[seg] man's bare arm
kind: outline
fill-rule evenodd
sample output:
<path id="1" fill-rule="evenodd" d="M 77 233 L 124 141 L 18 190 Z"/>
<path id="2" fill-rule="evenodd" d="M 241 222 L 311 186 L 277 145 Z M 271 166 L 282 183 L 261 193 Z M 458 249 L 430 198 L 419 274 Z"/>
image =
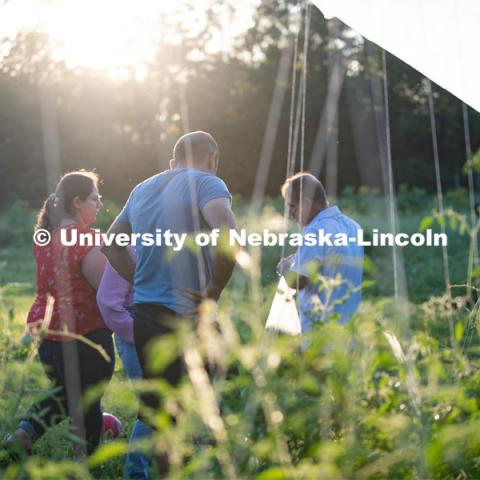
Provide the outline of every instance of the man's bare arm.
<path id="1" fill-rule="evenodd" d="M 128 251 L 126 247 L 118 246 L 114 240 L 110 246 L 102 245 L 101 250 L 107 258 L 112 266 L 122 278 L 133 284 L 133 281 L 135 269 L 135 263 Z M 111 235 L 116 235 L 122 233 L 131 234 L 130 226 L 115 222 L 110 227 L 107 233 Z"/>
<path id="2" fill-rule="evenodd" d="M 206 296 L 217 300 L 230 279 L 236 263 L 233 248 L 228 251 L 217 251 L 214 256 L 213 261 L 213 276 L 211 282 L 207 287 Z M 236 229 L 235 217 L 231 208 L 230 200 L 226 198 L 217 198 L 207 203 L 202 209 L 202 214 L 209 227 L 213 230 L 218 228 L 221 232 L 230 229 Z"/>

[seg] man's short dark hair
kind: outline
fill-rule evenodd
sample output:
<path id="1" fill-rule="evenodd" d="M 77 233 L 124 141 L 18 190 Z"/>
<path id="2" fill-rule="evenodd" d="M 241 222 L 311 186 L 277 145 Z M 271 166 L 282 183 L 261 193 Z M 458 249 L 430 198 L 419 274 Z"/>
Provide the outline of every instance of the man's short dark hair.
<path id="1" fill-rule="evenodd" d="M 176 143 L 173 150 L 173 157 L 178 164 L 195 164 L 202 163 L 210 153 L 214 153 L 219 151 L 218 145 L 213 136 L 208 133 L 201 131 L 196 131 L 183 135 Z"/>
<path id="2" fill-rule="evenodd" d="M 292 199 L 298 203 L 301 193 L 304 198 L 311 198 L 314 203 L 322 206 L 327 205 L 327 196 L 323 184 L 313 175 L 307 172 L 299 172 L 291 177 L 287 178 L 281 188 L 282 195 L 285 199 L 286 193 L 288 188 L 291 188 L 290 193 Z"/>

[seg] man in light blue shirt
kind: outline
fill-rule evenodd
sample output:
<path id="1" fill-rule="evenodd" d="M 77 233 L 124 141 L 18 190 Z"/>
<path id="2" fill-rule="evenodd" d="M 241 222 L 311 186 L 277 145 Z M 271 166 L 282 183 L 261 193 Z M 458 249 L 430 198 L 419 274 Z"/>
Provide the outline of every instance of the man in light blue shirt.
<path id="1" fill-rule="evenodd" d="M 149 178 L 135 187 L 122 210 L 110 228 L 108 234 L 135 234 L 139 241 L 136 245 L 137 261 L 136 266 L 124 246 L 114 244 L 101 247 L 115 270 L 135 287 L 135 305 L 154 305 L 163 307 L 182 316 L 188 314 L 197 307 L 202 296 L 217 300 L 231 275 L 234 263 L 220 255 L 211 256 L 208 247 L 192 248 L 190 244 L 178 249 L 164 243 L 149 245 L 141 241 L 145 234 L 162 237 L 167 232 L 179 236 L 187 235 L 191 238 L 199 232 L 235 228 L 235 221 L 231 206 L 231 196 L 224 182 L 216 176 L 219 158 L 218 144 L 210 134 L 200 131 L 187 134 L 178 140 L 174 148 L 174 157 L 170 162 L 170 169 Z"/>
<path id="2" fill-rule="evenodd" d="M 360 227 L 354 220 L 343 214 L 337 206 L 329 206 L 323 184 L 310 173 L 301 172 L 286 180 L 282 188 L 282 194 L 286 200 L 289 216 L 298 222 L 303 228 L 304 245 L 300 246 L 296 254 L 281 260 L 278 267 L 279 273 L 286 275 L 287 280 L 292 288 L 298 288 L 298 295 L 302 333 L 308 332 L 316 322 L 325 322 L 335 316 L 342 325 L 351 318 L 360 304 L 363 266 L 363 247 L 354 240 Z M 325 239 L 324 244 L 317 242 L 313 245 L 306 245 L 305 238 L 309 234 L 316 238 Z M 333 241 L 339 234 L 349 241 L 337 242 Z"/>
<path id="3" fill-rule="evenodd" d="M 125 246 L 114 244 L 102 247 L 111 264 L 121 277 L 134 285 L 135 290 L 134 305 L 132 311 L 134 340 L 144 379 L 163 379 L 176 387 L 186 375 L 182 355 L 177 356 L 159 372 L 155 367 L 150 354 L 152 341 L 174 334 L 182 322 L 195 322 L 195 311 L 202 299 L 206 297 L 217 301 L 232 274 L 235 263 L 232 256 L 218 252 L 212 256 L 206 246 L 192 250 L 186 246 L 176 251 L 173 246 L 163 243 L 151 246 L 140 242 L 136 244 L 137 261 L 136 266 Z M 138 236 L 162 234 L 168 232 L 180 236 L 188 235 L 193 236 L 199 232 L 235 228 L 235 221 L 231 206 L 231 196 L 224 182 L 216 176 L 219 158 L 219 148 L 213 137 L 205 132 L 198 131 L 184 135 L 176 143 L 170 164 L 171 168 L 146 180 L 135 187 L 122 210 L 110 228 L 108 233 L 116 235 L 126 234 Z M 145 392 L 141 396 L 142 404 L 145 408 L 140 413 L 140 420 L 149 421 L 149 416 L 145 414 L 163 408 L 163 400 L 157 393 Z M 169 458 L 165 452 L 155 455 L 159 474 L 164 475 L 169 471 Z"/>
<path id="4" fill-rule="evenodd" d="M 117 224 L 125 225 L 140 236 L 144 234 L 164 234 L 192 236 L 202 230 L 210 230 L 211 226 L 205 221 L 203 213 L 204 207 L 212 201 L 220 201 L 230 208 L 231 196 L 224 182 L 211 172 L 185 167 L 181 163 L 180 166 L 160 173 L 135 186 L 125 206 L 116 219 Z M 195 250 L 185 241 L 182 247 L 164 241 L 159 245 L 145 245 L 140 241 L 136 244 L 137 262 L 134 278 L 135 292 L 134 304 L 155 304 L 162 305 L 183 316 L 198 305 L 188 294 L 189 289 L 204 291 L 213 277 L 213 268 L 212 259 L 208 247 L 201 247 Z"/>

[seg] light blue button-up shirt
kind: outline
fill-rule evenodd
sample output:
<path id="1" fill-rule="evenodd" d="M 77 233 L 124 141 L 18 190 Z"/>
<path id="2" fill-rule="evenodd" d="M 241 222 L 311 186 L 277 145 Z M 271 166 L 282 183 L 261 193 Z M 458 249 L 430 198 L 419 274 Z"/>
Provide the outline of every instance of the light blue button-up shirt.
<path id="1" fill-rule="evenodd" d="M 299 247 L 291 266 L 291 270 L 310 279 L 310 283 L 298 293 L 302 333 L 308 332 L 316 321 L 326 322 L 333 314 L 339 314 L 339 323 L 346 323 L 356 311 L 361 301 L 361 288 L 363 268 L 363 247 L 352 240 L 357 238 L 357 232 L 361 228 L 354 220 L 343 214 L 337 206 L 332 206 L 318 213 L 303 230 L 303 240 L 307 234 L 312 234 L 319 238 L 319 231 L 325 235 L 331 234 L 332 244 L 336 234 L 342 234 L 349 239 L 346 245 L 320 245 L 318 241 L 312 246 L 303 245 Z"/>

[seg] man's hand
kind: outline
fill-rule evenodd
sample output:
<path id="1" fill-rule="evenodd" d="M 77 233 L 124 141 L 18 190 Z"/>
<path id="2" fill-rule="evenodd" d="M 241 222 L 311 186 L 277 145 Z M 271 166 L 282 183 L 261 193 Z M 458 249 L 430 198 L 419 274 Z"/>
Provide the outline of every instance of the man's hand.
<path id="1" fill-rule="evenodd" d="M 290 255 L 290 256 L 282 258 L 279 262 L 276 270 L 278 274 L 278 275 L 283 276 L 289 271 L 294 260 L 295 255 L 294 254 Z"/>
<path id="2" fill-rule="evenodd" d="M 309 283 L 309 279 L 304 276 L 292 271 L 291 267 L 295 259 L 295 253 L 289 256 L 281 259 L 277 266 L 277 273 L 281 276 L 285 277 L 286 281 L 290 288 L 298 290 L 301 290 L 306 287 Z"/>
<path id="3" fill-rule="evenodd" d="M 207 298 L 217 301 L 219 298 L 222 290 L 218 287 L 212 284 L 210 284 L 205 290 L 201 291 L 196 290 L 192 289 L 188 289 L 184 292 L 188 298 L 198 303 Z"/>
<path id="4" fill-rule="evenodd" d="M 186 312 L 185 315 L 190 316 L 194 316 L 198 315 L 199 307 L 202 301 L 206 299 L 210 299 L 216 302 L 219 298 L 221 293 L 221 289 L 213 285 L 211 285 L 202 291 L 191 289 L 187 289 L 185 292 L 186 297 L 195 302 L 197 305 L 196 307 Z"/>

